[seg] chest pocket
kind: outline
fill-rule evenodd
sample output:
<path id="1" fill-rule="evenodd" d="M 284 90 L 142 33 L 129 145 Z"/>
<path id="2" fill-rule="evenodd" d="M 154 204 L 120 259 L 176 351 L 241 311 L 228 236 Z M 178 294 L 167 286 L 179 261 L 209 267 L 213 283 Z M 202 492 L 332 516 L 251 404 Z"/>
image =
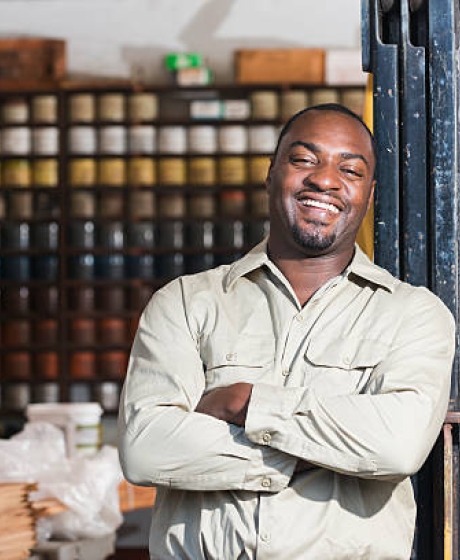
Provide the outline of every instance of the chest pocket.
<path id="1" fill-rule="evenodd" d="M 311 342 L 305 353 L 306 371 L 306 381 L 309 387 L 314 391 L 317 396 L 330 396 L 363 393 L 373 369 L 388 355 L 389 346 L 381 341 L 366 339 L 360 339 L 347 337 L 332 340 L 316 339 Z"/>
<path id="2" fill-rule="evenodd" d="M 252 383 L 262 380 L 273 368 L 275 349 L 275 343 L 273 337 L 265 337 L 242 335 L 235 340 L 220 338 L 213 338 L 208 341 L 206 348 L 202 349 L 203 360 L 206 365 L 205 371 L 206 381 L 206 390 L 228 385 L 239 382 L 248 382 Z"/>

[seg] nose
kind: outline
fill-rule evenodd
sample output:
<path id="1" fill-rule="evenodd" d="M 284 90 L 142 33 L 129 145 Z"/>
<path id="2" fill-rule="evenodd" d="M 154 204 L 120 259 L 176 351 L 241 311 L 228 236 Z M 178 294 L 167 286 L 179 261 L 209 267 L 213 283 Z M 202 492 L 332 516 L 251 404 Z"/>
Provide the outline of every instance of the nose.
<path id="1" fill-rule="evenodd" d="M 335 191 L 340 189 L 341 185 L 337 170 L 335 166 L 325 163 L 314 166 L 316 167 L 303 179 L 305 184 L 322 191 Z"/>

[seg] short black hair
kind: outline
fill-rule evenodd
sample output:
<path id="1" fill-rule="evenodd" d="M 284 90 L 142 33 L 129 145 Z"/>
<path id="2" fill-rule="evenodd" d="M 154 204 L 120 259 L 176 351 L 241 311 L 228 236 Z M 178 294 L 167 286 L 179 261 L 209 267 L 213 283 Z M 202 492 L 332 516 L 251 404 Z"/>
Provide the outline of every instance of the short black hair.
<path id="1" fill-rule="evenodd" d="M 372 132 L 360 116 L 343 105 L 336 103 L 325 103 L 308 107 L 301 110 L 293 115 L 289 119 L 284 125 L 280 132 L 273 156 L 273 160 L 276 158 L 281 141 L 292 125 L 298 118 L 310 112 L 317 111 L 327 111 L 340 113 L 348 116 L 358 121 L 367 132 L 370 138 L 375 163 L 377 163 L 377 146 Z"/>

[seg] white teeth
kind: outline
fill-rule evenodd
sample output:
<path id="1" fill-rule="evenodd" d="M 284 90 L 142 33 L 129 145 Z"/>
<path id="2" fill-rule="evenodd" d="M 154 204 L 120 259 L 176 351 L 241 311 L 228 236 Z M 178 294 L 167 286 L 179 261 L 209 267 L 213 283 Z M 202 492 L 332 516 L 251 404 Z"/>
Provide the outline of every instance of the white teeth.
<path id="1" fill-rule="evenodd" d="M 339 213 L 339 209 L 335 206 L 333 204 L 327 203 L 322 202 L 310 199 L 302 200 L 302 204 L 306 206 L 311 206 L 331 211 L 332 212 L 337 214 Z"/>

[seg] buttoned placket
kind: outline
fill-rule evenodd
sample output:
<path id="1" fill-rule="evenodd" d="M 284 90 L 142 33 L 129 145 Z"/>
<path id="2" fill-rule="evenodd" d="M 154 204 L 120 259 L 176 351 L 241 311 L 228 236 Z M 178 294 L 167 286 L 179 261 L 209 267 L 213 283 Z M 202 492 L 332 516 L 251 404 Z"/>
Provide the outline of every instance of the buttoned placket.
<path id="1" fill-rule="evenodd" d="M 299 384 L 295 363 L 299 355 L 307 345 L 310 333 L 317 320 L 324 308 L 335 295 L 335 288 L 344 279 L 340 277 L 335 279 L 322 290 L 315 295 L 303 308 L 298 307 L 292 314 L 289 326 L 284 335 L 284 345 L 279 346 L 283 348 L 281 362 L 281 375 L 280 384 L 295 385 Z M 272 546 L 273 533 L 276 529 L 276 508 L 277 495 L 269 492 L 271 482 L 267 477 L 261 480 L 261 492 L 259 498 L 259 516 L 258 545 L 256 559 L 261 560 L 272 557 L 271 544 Z M 261 435 L 261 445 L 269 445 L 273 436 L 267 431 Z M 302 383 L 308 383 L 308 379 L 302 379 Z"/>

